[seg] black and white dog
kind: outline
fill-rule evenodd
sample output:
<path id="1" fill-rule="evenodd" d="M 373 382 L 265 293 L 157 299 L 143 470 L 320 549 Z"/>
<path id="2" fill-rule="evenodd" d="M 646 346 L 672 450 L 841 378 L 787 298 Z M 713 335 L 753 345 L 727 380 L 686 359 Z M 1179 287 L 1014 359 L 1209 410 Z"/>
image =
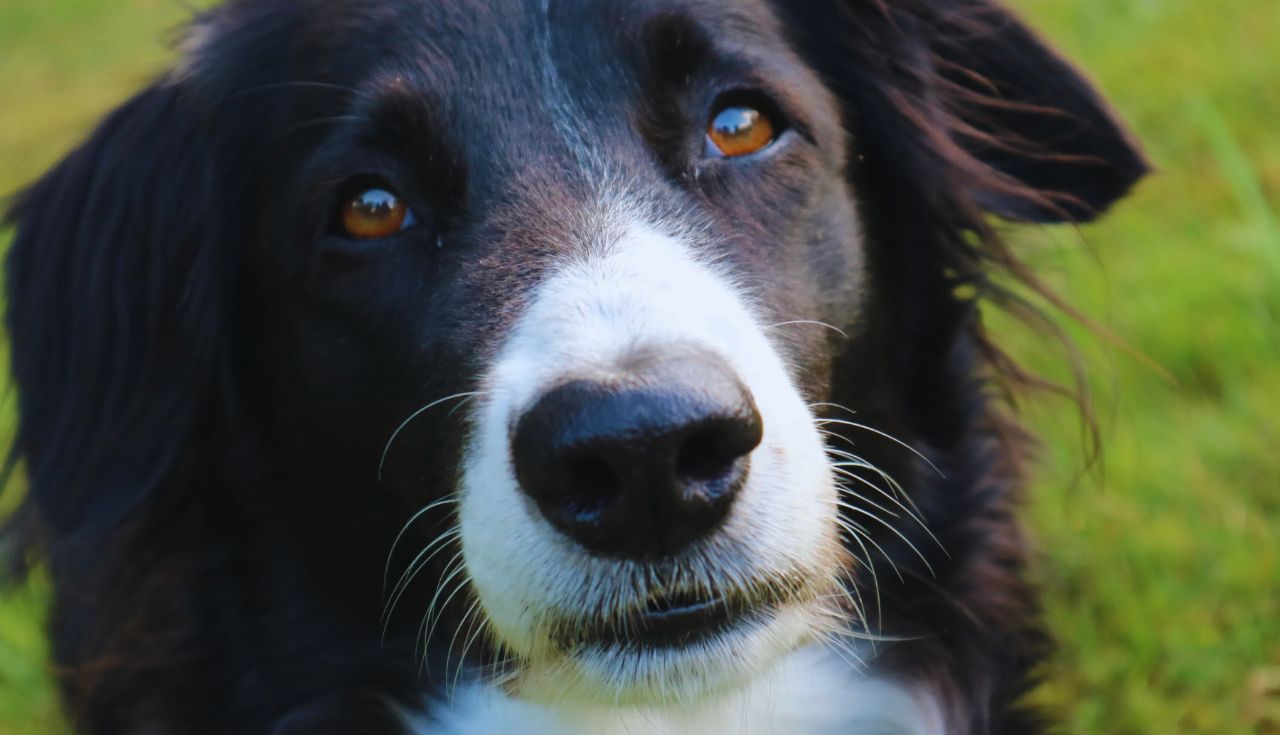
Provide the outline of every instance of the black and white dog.
<path id="1" fill-rule="evenodd" d="M 999 396 L 1018 375 L 981 327 L 980 303 L 1017 303 L 1008 283 L 1035 284 L 989 220 L 1087 221 L 1124 194 L 1146 169 L 1140 153 L 1086 81 L 1005 10 L 982 0 L 239 0 L 200 16 L 184 36 L 178 65 L 106 119 L 87 141 L 13 203 L 7 317 L 21 414 L 14 455 L 25 463 L 30 490 L 9 537 L 23 559 L 45 558 L 54 583 L 53 655 L 70 716 L 82 733 L 964 734 L 1040 732 L 1039 717 L 1021 705 L 1045 646 L 1015 512 L 1023 441 Z"/>

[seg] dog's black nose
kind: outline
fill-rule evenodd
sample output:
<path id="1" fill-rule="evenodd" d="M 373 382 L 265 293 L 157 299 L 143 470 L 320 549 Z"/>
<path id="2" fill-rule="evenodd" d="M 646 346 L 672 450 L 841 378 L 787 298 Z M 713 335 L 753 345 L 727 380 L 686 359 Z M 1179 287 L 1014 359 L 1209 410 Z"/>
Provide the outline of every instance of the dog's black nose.
<path id="1" fill-rule="evenodd" d="M 512 444 L 518 482 L 552 524 L 591 551 L 630 557 L 668 555 L 678 551 L 718 526 L 747 477 L 750 452 L 762 441 L 762 420 L 748 390 L 725 362 L 712 354 L 698 354 L 633 360 L 627 369 L 612 378 L 574 381 L 549 390 L 518 422 Z"/>

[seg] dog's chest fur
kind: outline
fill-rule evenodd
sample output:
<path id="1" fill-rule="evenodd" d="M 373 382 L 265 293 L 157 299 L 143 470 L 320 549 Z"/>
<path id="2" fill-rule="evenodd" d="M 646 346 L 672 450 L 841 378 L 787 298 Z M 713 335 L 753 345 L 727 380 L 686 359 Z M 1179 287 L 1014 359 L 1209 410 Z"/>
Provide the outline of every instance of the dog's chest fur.
<path id="1" fill-rule="evenodd" d="M 793 654 L 773 671 L 738 691 L 699 705 L 658 710 L 544 705 L 512 698 L 494 686 L 478 684 L 461 688 L 453 698 L 431 703 L 428 714 L 419 714 L 411 719 L 412 735 L 489 735 L 496 732 L 514 735 L 718 735 L 725 732 L 740 735 L 941 735 L 944 731 L 939 708 L 930 695 L 899 682 L 858 672 L 831 652 L 813 646 Z"/>

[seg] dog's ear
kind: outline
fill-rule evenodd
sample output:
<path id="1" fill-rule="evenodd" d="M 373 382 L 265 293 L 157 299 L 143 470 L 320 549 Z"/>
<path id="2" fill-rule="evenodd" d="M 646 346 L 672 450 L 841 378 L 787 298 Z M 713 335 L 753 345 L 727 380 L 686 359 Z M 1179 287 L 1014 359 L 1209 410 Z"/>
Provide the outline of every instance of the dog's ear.
<path id="1" fill-rule="evenodd" d="M 797 49 L 811 59 L 845 103 L 855 133 L 867 136 L 868 155 L 914 156 L 923 168 L 913 174 L 934 179 L 941 168 L 960 169 L 958 179 L 947 175 L 947 185 L 959 181 L 982 209 L 1007 218 L 1038 222 L 1091 221 L 1122 196 L 1149 170 L 1140 149 L 1089 81 L 1007 10 L 990 0 L 905 0 L 891 4 L 870 0 L 831 0 L 813 3 L 778 3 L 779 11 L 797 32 Z M 901 141 L 909 131 L 917 143 Z"/>
<path id="2" fill-rule="evenodd" d="M 1009 218 L 1043 222 L 1068 220 L 1078 222 L 1091 220 L 1124 195 L 1149 169 L 1136 143 L 1089 81 L 1006 9 L 982 0 L 955 0 L 935 4 L 941 7 L 924 27 L 934 63 L 956 122 L 956 139 L 980 161 L 1043 196 L 1039 201 L 996 191 L 980 192 L 979 201 L 990 211 Z"/>
<path id="3" fill-rule="evenodd" d="M 219 250 L 225 223 L 214 217 L 216 200 L 227 187 L 215 170 L 214 138 L 208 120 L 179 84 L 167 80 L 157 83 L 108 116 L 88 140 L 17 198 L 6 219 L 18 229 L 7 260 L 7 322 L 20 413 L 14 454 L 26 462 L 29 496 L 43 522 L 61 535 L 102 530 L 120 521 L 155 491 L 178 458 L 209 403 L 225 359 L 222 347 L 226 253 Z"/>

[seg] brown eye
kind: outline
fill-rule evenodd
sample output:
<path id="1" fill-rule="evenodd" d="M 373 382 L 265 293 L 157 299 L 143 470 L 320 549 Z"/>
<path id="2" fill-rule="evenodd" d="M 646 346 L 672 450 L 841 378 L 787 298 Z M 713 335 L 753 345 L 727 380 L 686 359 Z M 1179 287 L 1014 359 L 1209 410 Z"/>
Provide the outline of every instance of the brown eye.
<path id="1" fill-rule="evenodd" d="M 346 234 L 357 239 L 379 239 L 388 237 L 413 224 L 413 216 L 404 203 L 398 196 L 388 190 L 377 188 L 371 188 L 356 193 L 344 200 L 340 213 L 340 224 Z"/>
<path id="2" fill-rule="evenodd" d="M 774 125 L 767 115 L 757 109 L 748 106 L 735 105 L 725 107 L 715 114 L 710 123 L 707 132 L 708 140 L 715 153 L 728 157 L 734 157 L 746 155 L 762 150 L 774 141 L 776 133 Z"/>

